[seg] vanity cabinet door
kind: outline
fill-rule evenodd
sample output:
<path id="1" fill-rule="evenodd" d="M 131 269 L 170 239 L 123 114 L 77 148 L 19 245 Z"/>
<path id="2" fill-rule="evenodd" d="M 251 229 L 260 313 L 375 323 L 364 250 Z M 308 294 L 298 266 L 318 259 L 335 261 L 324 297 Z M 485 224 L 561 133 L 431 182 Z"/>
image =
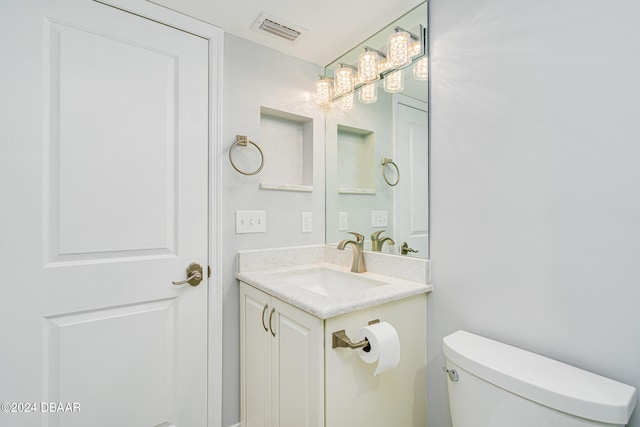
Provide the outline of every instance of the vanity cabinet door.
<path id="1" fill-rule="evenodd" d="M 274 425 L 285 427 L 324 427 L 324 366 L 323 321 L 290 305 L 274 298 L 273 302 L 276 316 L 272 322 L 275 335 L 272 347 L 272 396 L 274 412 Z"/>
<path id="2" fill-rule="evenodd" d="M 241 419 L 243 427 L 272 427 L 271 394 L 271 353 L 272 337 L 268 330 L 268 319 L 271 300 L 269 296 L 249 286 L 242 284 L 240 296 L 241 300 L 241 404 Z"/>
<path id="3" fill-rule="evenodd" d="M 241 426 L 246 427 L 324 427 L 324 366 L 323 321 L 248 285 L 241 282 Z"/>

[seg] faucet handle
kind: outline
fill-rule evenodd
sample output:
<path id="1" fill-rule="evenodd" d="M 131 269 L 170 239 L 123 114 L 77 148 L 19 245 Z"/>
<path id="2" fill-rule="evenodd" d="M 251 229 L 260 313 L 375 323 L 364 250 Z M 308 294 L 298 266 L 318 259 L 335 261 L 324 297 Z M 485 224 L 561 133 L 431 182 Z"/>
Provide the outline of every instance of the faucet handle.
<path id="1" fill-rule="evenodd" d="M 401 246 L 401 252 L 403 255 L 407 255 L 409 253 L 417 253 L 420 251 L 409 247 L 407 243 L 408 242 L 403 242 Z"/>
<path id="2" fill-rule="evenodd" d="M 354 232 L 347 232 L 350 234 L 354 235 L 356 238 L 356 242 L 360 243 L 364 242 L 364 235 Z"/>

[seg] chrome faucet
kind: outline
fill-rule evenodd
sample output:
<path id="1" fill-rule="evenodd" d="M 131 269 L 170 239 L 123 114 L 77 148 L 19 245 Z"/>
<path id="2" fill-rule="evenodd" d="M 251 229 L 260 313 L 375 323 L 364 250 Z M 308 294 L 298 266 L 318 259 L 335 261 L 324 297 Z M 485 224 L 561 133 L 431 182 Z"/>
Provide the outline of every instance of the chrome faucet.
<path id="1" fill-rule="evenodd" d="M 355 236 L 357 240 L 343 240 L 337 245 L 337 249 L 342 250 L 349 244 L 352 246 L 353 254 L 353 260 L 351 270 L 352 272 L 361 273 L 366 272 L 366 269 L 363 255 L 364 237 L 363 235 L 353 232 L 348 232 Z"/>
<path id="2" fill-rule="evenodd" d="M 371 239 L 372 251 L 376 251 L 380 252 L 384 243 L 387 242 L 389 246 L 390 245 L 395 245 L 395 242 L 389 237 L 380 238 L 380 234 L 384 232 L 386 230 L 381 230 L 375 232 L 371 234 Z"/>

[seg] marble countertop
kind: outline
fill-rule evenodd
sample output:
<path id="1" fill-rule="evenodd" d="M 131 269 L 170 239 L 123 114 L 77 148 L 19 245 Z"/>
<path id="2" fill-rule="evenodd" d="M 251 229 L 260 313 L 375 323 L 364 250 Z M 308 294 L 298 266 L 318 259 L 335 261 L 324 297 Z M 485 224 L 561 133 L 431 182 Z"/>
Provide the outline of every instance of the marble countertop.
<path id="1" fill-rule="evenodd" d="M 236 273 L 236 278 L 244 282 L 321 319 L 326 319 L 347 313 L 428 292 L 432 290 L 432 285 L 371 272 L 359 273 L 351 273 L 348 267 L 326 262 L 316 262 L 282 267 L 240 272 Z M 332 274 L 342 275 L 352 281 L 354 280 L 372 284 L 351 292 L 344 296 L 324 295 L 294 284 L 289 278 L 305 270 L 309 271 L 321 269 L 327 270 Z"/>

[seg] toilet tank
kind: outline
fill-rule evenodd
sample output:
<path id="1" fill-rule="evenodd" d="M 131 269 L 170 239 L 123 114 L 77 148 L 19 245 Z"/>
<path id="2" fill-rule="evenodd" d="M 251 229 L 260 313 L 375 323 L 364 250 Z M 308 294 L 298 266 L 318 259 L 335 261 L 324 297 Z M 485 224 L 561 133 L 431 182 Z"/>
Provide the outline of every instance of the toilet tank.
<path id="1" fill-rule="evenodd" d="M 449 398 L 453 427 L 575 427 L 622 426 L 626 425 L 636 405 L 636 388 L 521 349 L 463 331 L 458 331 L 443 339 L 444 353 L 447 360 L 447 369 L 457 371 L 457 381 L 451 372 L 448 381 Z"/>

